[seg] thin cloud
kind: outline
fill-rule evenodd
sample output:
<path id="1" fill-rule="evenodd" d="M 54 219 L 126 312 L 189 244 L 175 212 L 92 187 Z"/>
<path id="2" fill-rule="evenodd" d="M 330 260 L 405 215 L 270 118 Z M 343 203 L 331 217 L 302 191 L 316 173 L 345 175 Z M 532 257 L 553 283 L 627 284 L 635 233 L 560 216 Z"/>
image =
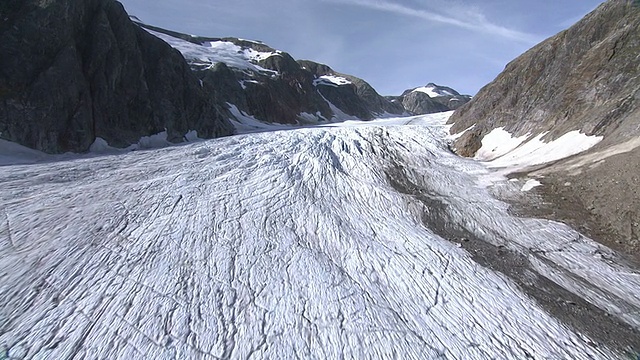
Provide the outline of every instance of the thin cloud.
<path id="1" fill-rule="evenodd" d="M 494 35 L 524 43 L 534 44 L 540 41 L 537 36 L 511 29 L 491 23 L 483 14 L 477 11 L 473 11 L 469 8 L 464 11 L 459 15 L 440 14 L 435 12 L 421 9 L 416 9 L 403 5 L 383 0 L 324 0 L 322 1 L 358 6 L 405 16 L 412 17 L 474 31 L 479 31 L 490 35 Z"/>

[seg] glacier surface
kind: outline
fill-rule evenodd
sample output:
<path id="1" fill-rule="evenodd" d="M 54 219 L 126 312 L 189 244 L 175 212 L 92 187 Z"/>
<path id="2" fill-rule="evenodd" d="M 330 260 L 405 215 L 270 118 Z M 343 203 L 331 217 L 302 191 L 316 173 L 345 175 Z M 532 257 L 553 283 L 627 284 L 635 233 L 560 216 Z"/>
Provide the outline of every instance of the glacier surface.
<path id="1" fill-rule="evenodd" d="M 402 174 L 415 188 L 440 202 L 450 222 L 489 242 L 524 254 L 539 272 L 633 326 L 639 326 L 639 274 L 610 260 L 615 254 L 559 223 L 509 216 L 506 204 L 492 198 L 487 189 L 476 185 L 478 175 L 491 170 L 474 161 L 457 157 L 447 150 L 445 114 L 338 126 L 255 133 L 153 150 L 0 167 L 0 357 L 24 359 L 256 359 L 263 358 L 538 359 L 615 358 L 615 354 L 557 320 L 504 274 L 479 265 L 468 251 L 426 226 L 422 218 L 428 209 L 409 192 L 400 192 L 390 184 L 390 174 Z"/>

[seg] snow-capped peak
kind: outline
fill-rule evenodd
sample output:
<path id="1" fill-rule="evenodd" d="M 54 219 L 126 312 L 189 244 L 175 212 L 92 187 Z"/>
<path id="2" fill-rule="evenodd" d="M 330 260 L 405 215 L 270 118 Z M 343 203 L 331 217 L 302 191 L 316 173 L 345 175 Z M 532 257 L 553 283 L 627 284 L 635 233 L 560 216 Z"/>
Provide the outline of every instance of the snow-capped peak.
<path id="1" fill-rule="evenodd" d="M 448 87 L 442 86 L 437 85 L 433 83 L 430 83 L 425 86 L 414 89 L 413 92 L 421 92 L 425 93 L 432 98 L 442 96 L 456 96 L 460 95 L 458 92 Z"/>
<path id="2" fill-rule="evenodd" d="M 314 85 L 319 85 L 338 86 L 352 84 L 352 82 L 347 79 L 343 77 L 332 75 L 323 75 L 314 80 Z"/>

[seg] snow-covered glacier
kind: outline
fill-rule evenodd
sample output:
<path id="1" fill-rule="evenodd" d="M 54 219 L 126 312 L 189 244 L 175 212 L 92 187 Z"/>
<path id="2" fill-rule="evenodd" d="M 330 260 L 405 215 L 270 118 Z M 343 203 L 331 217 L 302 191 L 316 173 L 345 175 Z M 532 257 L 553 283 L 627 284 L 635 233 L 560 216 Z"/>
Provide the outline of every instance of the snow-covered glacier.
<path id="1" fill-rule="evenodd" d="M 482 164 L 455 156 L 447 149 L 445 114 L 412 118 L 250 134 L 128 154 L 41 160 L 35 164 L 0 166 L 0 358 L 21 359 L 356 359 L 379 358 L 416 359 L 616 359 L 614 350 L 559 320 L 525 290 L 528 279 L 541 275 L 634 329 L 640 326 L 640 274 L 617 261 L 614 253 L 557 222 L 511 217 L 506 204 L 493 198 L 479 179 L 492 175 Z M 529 263 L 520 280 L 478 258 L 470 243 L 479 242 Z"/>

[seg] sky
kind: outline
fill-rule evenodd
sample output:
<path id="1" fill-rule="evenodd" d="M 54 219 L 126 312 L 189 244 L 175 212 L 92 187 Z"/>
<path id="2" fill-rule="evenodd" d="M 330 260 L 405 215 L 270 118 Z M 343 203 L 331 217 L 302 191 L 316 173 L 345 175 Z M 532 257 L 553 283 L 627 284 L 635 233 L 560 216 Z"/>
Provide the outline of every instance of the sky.
<path id="1" fill-rule="evenodd" d="M 311 60 L 329 65 L 336 71 L 360 77 L 370 83 L 381 95 L 399 95 L 405 90 L 425 85 L 430 82 L 451 87 L 462 93 L 473 95 L 502 71 L 508 62 L 543 40 L 569 27 L 600 4 L 600 0 L 381 0 L 120 0 L 130 14 L 138 17 L 145 23 L 189 34 L 213 37 L 234 37 L 261 41 L 274 48 L 287 52 L 297 59 Z"/>

